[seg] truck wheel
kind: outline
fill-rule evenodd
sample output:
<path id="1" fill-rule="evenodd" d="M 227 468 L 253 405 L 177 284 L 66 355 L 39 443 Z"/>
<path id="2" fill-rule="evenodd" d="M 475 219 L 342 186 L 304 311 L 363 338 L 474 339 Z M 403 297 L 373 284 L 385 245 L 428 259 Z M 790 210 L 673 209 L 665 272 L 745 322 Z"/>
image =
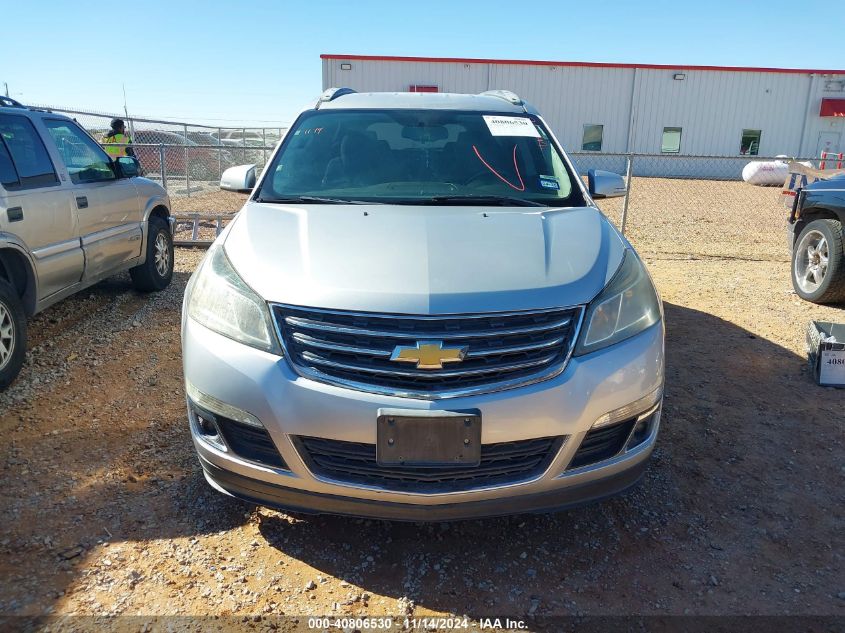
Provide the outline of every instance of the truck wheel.
<path id="1" fill-rule="evenodd" d="M 792 255 L 792 280 L 795 291 L 803 299 L 819 304 L 834 303 L 845 301 L 845 254 L 843 250 L 843 229 L 840 221 L 829 219 L 820 219 L 811 222 L 801 231 Z"/>
<path id="2" fill-rule="evenodd" d="M 160 291 L 168 286 L 172 278 L 174 263 L 174 250 L 172 238 L 168 225 L 165 221 L 157 217 L 151 217 L 149 221 L 146 262 L 129 270 L 135 288 L 143 292 Z"/>
<path id="3" fill-rule="evenodd" d="M 0 279 L 0 391 L 5 390 L 17 376 L 24 362 L 27 342 L 27 335 L 26 318 L 22 303 L 14 287 L 4 280 Z"/>

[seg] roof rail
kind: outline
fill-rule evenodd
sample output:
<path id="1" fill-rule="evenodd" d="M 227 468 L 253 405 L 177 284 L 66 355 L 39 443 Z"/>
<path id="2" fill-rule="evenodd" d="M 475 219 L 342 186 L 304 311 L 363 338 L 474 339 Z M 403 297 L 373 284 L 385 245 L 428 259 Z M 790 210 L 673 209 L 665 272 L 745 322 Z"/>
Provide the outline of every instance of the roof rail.
<path id="1" fill-rule="evenodd" d="M 505 90 L 489 90 L 479 94 L 482 96 L 488 96 L 502 99 L 514 105 L 521 106 L 525 105 L 522 99 L 518 95 L 511 91 Z"/>
<path id="2" fill-rule="evenodd" d="M 22 108 L 26 108 L 22 104 L 15 100 L 9 97 L 5 96 L 0 96 L 0 106 Z"/>
<path id="3" fill-rule="evenodd" d="M 319 99 L 315 107 L 319 110 L 321 103 L 329 102 L 348 94 L 353 94 L 357 92 L 353 89 L 346 87 L 336 88 L 338 87 L 332 87 L 323 92 Z"/>

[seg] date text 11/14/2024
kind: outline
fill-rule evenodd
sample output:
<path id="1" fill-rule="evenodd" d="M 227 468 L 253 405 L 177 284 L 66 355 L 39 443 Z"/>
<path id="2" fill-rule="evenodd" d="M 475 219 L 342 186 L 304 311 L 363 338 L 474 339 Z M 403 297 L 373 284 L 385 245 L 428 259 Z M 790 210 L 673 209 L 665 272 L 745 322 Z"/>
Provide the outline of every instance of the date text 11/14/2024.
<path id="1" fill-rule="evenodd" d="M 473 624 L 467 617 L 433 617 L 405 618 L 401 620 L 395 620 L 391 617 L 368 617 L 338 618 L 314 617 L 308 619 L 308 628 L 325 630 L 335 628 L 343 630 L 353 628 L 358 630 L 385 631 L 393 630 L 394 624 L 401 625 L 403 630 L 444 631 L 455 630 L 474 631 L 478 630 L 503 631 L 513 631 L 526 630 L 527 626 L 524 620 L 505 618 L 482 618 Z"/>

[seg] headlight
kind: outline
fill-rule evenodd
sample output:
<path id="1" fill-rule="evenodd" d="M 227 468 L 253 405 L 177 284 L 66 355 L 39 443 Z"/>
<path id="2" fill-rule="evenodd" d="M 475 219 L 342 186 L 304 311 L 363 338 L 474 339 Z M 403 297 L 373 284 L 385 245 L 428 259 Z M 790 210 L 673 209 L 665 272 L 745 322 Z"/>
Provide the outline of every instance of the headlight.
<path id="1" fill-rule="evenodd" d="M 267 352 L 282 355 L 274 333 L 269 311 L 265 302 L 240 278 L 231 265 L 222 246 L 218 244 L 212 246 L 189 289 L 188 316 L 211 330 L 244 344 Z"/>
<path id="2" fill-rule="evenodd" d="M 628 250 L 619 269 L 605 289 L 588 306 L 575 354 L 580 355 L 590 353 L 622 341 L 639 333 L 658 322 L 661 317 L 660 302 L 649 276 L 639 259 L 632 251 Z"/>

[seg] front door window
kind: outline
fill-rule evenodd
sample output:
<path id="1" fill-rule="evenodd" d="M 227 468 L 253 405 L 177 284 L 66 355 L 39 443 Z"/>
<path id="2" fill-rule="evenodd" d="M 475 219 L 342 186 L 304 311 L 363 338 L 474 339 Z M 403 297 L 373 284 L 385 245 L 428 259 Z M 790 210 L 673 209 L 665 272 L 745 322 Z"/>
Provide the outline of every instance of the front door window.
<path id="1" fill-rule="evenodd" d="M 67 167 L 73 183 L 86 183 L 112 180 L 116 179 L 110 160 L 107 155 L 98 144 L 74 124 L 68 121 L 53 119 L 45 119 L 44 121 Z"/>

